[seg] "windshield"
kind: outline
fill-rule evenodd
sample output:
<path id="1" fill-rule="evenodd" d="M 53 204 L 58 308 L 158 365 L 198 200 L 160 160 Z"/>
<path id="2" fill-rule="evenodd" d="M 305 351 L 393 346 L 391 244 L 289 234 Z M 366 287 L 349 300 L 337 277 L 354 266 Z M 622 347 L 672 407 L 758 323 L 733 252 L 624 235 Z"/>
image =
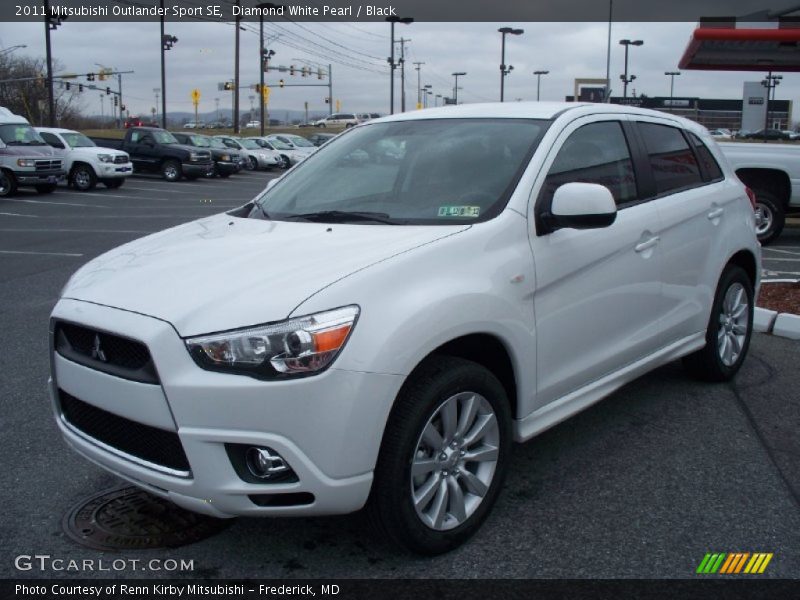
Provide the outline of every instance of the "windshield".
<path id="1" fill-rule="evenodd" d="M 228 149 L 226 145 L 224 144 L 222 140 L 215 138 L 207 138 L 210 144 L 210 147 L 218 149 Z"/>
<path id="2" fill-rule="evenodd" d="M 201 147 L 206 148 L 211 146 L 209 140 L 206 136 L 198 135 L 192 135 L 190 137 L 193 145 L 197 147 Z"/>
<path id="3" fill-rule="evenodd" d="M 153 135 L 156 141 L 161 144 L 179 144 L 178 140 L 170 133 L 166 131 L 153 131 Z"/>
<path id="4" fill-rule="evenodd" d="M 246 149 L 252 150 L 256 150 L 261 148 L 255 140 L 249 139 L 243 139 L 238 142 Z"/>
<path id="5" fill-rule="evenodd" d="M 298 147 L 314 147 L 313 144 L 306 139 L 300 136 L 296 136 L 292 135 L 293 136 L 287 136 L 294 145 Z"/>
<path id="6" fill-rule="evenodd" d="M 271 138 L 267 141 L 276 149 L 281 150 L 288 150 L 292 149 L 291 146 L 280 140 L 276 138 Z"/>
<path id="7" fill-rule="evenodd" d="M 354 213 L 352 221 L 362 223 L 388 222 L 395 224 L 450 224 L 487 220 L 502 211 L 522 172 L 548 125 L 549 121 L 520 119 L 434 119 L 391 122 L 364 126 L 338 137 L 287 173 L 280 182 L 259 197 L 251 216 L 256 218 L 326 220 L 348 222 L 346 213 Z"/>
<path id="8" fill-rule="evenodd" d="M 71 148 L 92 147 L 96 147 L 96 144 L 83 134 L 76 132 L 72 133 L 63 133 L 62 136 L 67 143 Z"/>
<path id="9" fill-rule="evenodd" d="M 0 138 L 6 144 L 10 146 L 17 145 L 33 145 L 37 146 L 46 144 L 34 128 L 27 124 L 7 124 L 5 125 L 0 125 Z"/>

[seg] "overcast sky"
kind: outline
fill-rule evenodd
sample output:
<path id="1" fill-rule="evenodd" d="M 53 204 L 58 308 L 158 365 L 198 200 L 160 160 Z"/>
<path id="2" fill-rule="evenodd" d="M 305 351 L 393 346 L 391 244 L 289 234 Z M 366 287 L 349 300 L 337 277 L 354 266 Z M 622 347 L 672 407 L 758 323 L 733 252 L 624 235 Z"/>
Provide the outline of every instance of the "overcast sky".
<path id="1" fill-rule="evenodd" d="M 525 29 L 524 35 L 507 37 L 506 63 L 515 67 L 506 80 L 506 100 L 536 100 L 536 70 L 550 70 L 550 74 L 542 78 L 541 99 L 560 100 L 572 93 L 574 78 L 603 78 L 606 72 L 607 23 L 415 23 L 396 27 L 396 38 L 403 36 L 412 39 L 406 46 L 407 109 L 412 109 L 416 102 L 417 78 L 411 62 L 423 61 L 421 83 L 433 85 L 434 94 L 452 95 L 453 71 L 466 71 L 468 75 L 460 79 L 459 100 L 470 102 L 499 100 L 500 35 L 496 28 L 506 25 Z M 303 59 L 333 65 L 334 98 L 340 100 L 342 110 L 388 113 L 389 95 L 388 65 L 389 25 L 385 23 L 283 23 L 267 25 L 268 47 L 276 51 L 272 65 L 303 64 Z M 97 70 L 96 62 L 120 70 L 132 70 L 136 73 L 123 76 L 124 98 L 132 114 L 147 114 L 155 104 L 153 88 L 160 87 L 159 23 L 92 23 L 67 21 L 52 34 L 53 53 L 65 72 L 84 73 Z M 216 97 L 222 106 L 231 106 L 231 92 L 218 92 L 217 83 L 233 77 L 234 26 L 223 23 L 184 22 L 167 24 L 167 32 L 180 39 L 167 56 L 168 111 L 192 111 L 190 92 L 195 87 L 201 91 L 200 112 L 214 111 Z M 631 89 L 650 96 L 669 95 L 669 79 L 663 71 L 675 70 L 696 23 L 615 23 L 612 28 L 611 80 L 614 95 L 621 95 L 624 51 L 618 39 L 644 39 L 644 46 L 631 48 L 629 70 L 638 76 Z M 714 98 L 742 98 L 742 82 L 761 80 L 766 73 L 723 73 L 687 71 L 675 79 L 675 95 Z M 44 56 L 44 36 L 42 23 L 0 23 L 0 48 L 26 44 L 17 54 Z M 270 109 L 301 109 L 307 100 L 312 111 L 326 111 L 327 88 L 280 88 L 272 87 Z M 246 23 L 241 35 L 241 83 L 245 86 L 258 81 L 258 24 Z M 775 97 L 793 100 L 800 92 L 800 77 L 786 73 Z M 84 92 L 83 109 L 88 113 L 100 113 L 100 92 Z M 288 83 L 324 83 L 317 80 L 270 72 L 267 81 L 276 84 L 281 76 Z M 249 111 L 250 90 L 241 90 L 241 111 Z"/>

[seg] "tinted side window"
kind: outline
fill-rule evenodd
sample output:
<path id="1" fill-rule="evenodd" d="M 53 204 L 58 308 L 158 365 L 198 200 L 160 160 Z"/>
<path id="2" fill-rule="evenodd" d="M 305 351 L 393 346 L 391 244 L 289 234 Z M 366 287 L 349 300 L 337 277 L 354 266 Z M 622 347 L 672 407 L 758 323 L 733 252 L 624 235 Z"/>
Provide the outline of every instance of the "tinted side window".
<path id="1" fill-rule="evenodd" d="M 64 144 L 60 141 L 58 137 L 51 133 L 47 132 L 40 132 L 41 137 L 46 143 L 52 147 L 64 149 Z"/>
<path id="2" fill-rule="evenodd" d="M 639 122 L 638 126 L 643 138 L 655 181 L 657 195 L 679 189 L 697 186 L 703 184 L 696 158 L 680 130 L 674 127 L 656 124 Z"/>
<path id="3" fill-rule="evenodd" d="M 689 132 L 689 137 L 694 147 L 703 172 L 703 176 L 706 181 L 718 181 L 723 179 L 723 175 L 720 167 L 710 150 L 700 138 Z"/>
<path id="4" fill-rule="evenodd" d="M 607 187 L 611 192 L 617 204 L 621 205 L 637 199 L 636 181 L 628 145 L 620 124 L 614 120 L 586 125 L 573 132 L 561 148 L 552 165 L 546 178 L 543 191 L 544 206 L 548 206 L 556 189 L 565 183 L 574 182 L 596 183 Z"/>

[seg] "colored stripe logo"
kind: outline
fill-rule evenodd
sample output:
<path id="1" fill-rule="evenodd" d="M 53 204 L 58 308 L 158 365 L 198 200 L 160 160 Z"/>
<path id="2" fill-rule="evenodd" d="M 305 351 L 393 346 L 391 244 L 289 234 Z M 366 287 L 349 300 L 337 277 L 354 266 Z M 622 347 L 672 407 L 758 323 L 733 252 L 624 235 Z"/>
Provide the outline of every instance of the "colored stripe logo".
<path id="1" fill-rule="evenodd" d="M 773 557 L 773 553 L 753 553 L 706 553 L 703 559 L 696 570 L 696 574 L 762 574 Z"/>

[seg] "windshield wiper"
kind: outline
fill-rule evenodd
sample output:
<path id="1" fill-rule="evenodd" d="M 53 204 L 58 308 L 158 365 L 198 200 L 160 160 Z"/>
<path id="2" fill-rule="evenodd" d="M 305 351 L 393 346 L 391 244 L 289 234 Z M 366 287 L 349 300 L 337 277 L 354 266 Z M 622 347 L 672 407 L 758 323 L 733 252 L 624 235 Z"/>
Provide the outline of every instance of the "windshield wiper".
<path id="1" fill-rule="evenodd" d="M 351 221 L 369 221 L 388 224 L 398 224 L 398 222 L 390 217 L 388 213 L 331 210 L 292 215 L 287 215 L 283 218 L 292 219 L 300 219 L 310 221 L 345 223 Z"/>

